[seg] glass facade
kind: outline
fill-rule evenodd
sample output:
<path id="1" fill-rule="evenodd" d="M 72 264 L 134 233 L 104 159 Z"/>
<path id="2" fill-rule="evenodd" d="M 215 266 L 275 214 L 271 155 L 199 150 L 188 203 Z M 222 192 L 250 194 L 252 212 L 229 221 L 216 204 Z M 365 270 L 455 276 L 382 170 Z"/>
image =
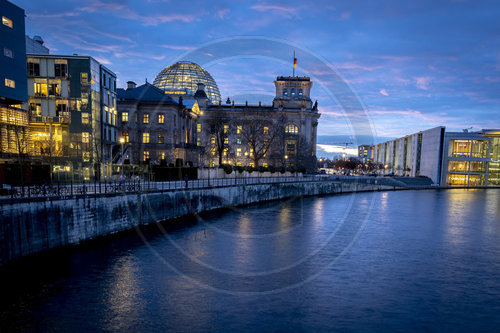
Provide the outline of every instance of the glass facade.
<path id="1" fill-rule="evenodd" d="M 500 186 L 500 137 L 497 136 L 492 138 L 490 150 L 490 155 L 491 161 L 488 167 L 488 185 L 496 186 Z"/>
<path id="2" fill-rule="evenodd" d="M 215 81 L 207 71 L 195 63 L 185 61 L 181 61 L 167 67 L 160 72 L 155 79 L 153 84 L 158 87 L 166 91 L 170 91 L 178 89 L 190 89 L 193 93 L 197 91 L 198 87 L 197 84 L 202 82 L 205 86 L 205 92 L 213 104 L 221 100 L 219 89 Z"/>
<path id="3" fill-rule="evenodd" d="M 483 186 L 487 185 L 486 183 L 488 168 L 488 156 L 490 141 L 485 139 L 450 139 L 448 147 L 448 169 L 447 184 L 451 186 L 467 186 L 471 187 L 478 186 Z"/>

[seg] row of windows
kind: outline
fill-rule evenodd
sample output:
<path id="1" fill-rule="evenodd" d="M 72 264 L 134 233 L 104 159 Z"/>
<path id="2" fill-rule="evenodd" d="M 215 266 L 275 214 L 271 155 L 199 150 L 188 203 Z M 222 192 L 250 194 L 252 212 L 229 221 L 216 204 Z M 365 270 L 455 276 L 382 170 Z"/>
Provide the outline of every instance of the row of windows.
<path id="1" fill-rule="evenodd" d="M 289 134 L 298 134 L 299 132 L 298 126 L 292 123 L 289 123 L 285 128 L 285 132 Z M 242 125 L 237 125 L 236 128 L 236 134 L 241 134 L 242 132 Z M 223 130 L 225 135 L 229 133 L 229 125 L 225 124 Z M 263 128 L 263 134 L 269 134 L 269 127 L 265 126 Z M 198 132 L 201 132 L 201 124 L 198 124 Z"/>
<path id="2" fill-rule="evenodd" d="M 129 116 L 128 112 L 122 112 L 121 115 L 121 121 L 124 122 L 128 122 L 129 120 Z M 165 115 L 163 114 L 158 114 L 157 116 L 157 120 L 158 124 L 164 124 L 165 120 Z M 146 113 L 144 113 L 142 122 L 145 124 L 149 124 L 150 120 L 150 115 Z"/>
<path id="3" fill-rule="evenodd" d="M 294 88 L 293 87 L 290 91 L 290 96 L 295 96 L 296 92 Z M 298 96 L 303 96 L 303 91 L 302 89 L 298 89 Z M 284 96 L 288 96 L 288 91 L 287 89 L 283 89 L 283 94 Z"/>
<path id="4" fill-rule="evenodd" d="M 142 143 L 147 144 L 151 143 L 150 140 L 150 133 L 148 132 L 143 132 L 142 135 Z M 157 143 L 160 144 L 164 144 L 165 142 L 165 137 L 164 133 L 159 133 L 157 136 Z M 125 143 L 128 143 L 130 139 L 129 134 L 128 132 L 122 132 L 122 136 L 124 140 Z"/>
<path id="5" fill-rule="evenodd" d="M 27 65 L 27 70 L 28 76 L 36 76 L 34 77 L 40 76 L 40 64 L 36 62 L 28 62 Z M 57 77 L 66 77 L 67 75 L 67 64 L 63 63 L 58 63 L 54 64 L 54 76 Z"/>

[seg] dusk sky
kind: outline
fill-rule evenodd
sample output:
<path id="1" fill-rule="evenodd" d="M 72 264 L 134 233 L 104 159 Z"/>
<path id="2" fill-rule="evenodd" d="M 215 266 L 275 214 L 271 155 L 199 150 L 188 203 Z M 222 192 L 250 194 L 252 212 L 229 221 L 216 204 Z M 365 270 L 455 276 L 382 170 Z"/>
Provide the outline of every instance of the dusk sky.
<path id="1" fill-rule="evenodd" d="M 399 1 L 263 1 L 253 2 L 231 1 L 166 1 L 160 0 L 138 1 L 75 0 L 53 1 L 12 0 L 26 11 L 26 34 L 41 35 L 52 54 L 87 54 L 96 58 L 116 73 L 122 88 L 129 79 L 141 84 L 147 78 L 151 83 L 160 70 L 203 45 L 240 36 L 255 36 L 279 41 L 297 48 L 298 65 L 296 74 L 311 76 L 314 82 L 311 99 L 318 101 L 321 114 L 319 136 L 350 135 L 345 111 L 323 84 L 329 78 L 320 77 L 302 61 L 301 55 L 305 50 L 333 68 L 349 85 L 364 106 L 379 137 L 397 137 L 443 124 L 451 132 L 471 127 L 475 130 L 483 128 L 500 128 L 499 114 L 500 90 L 500 6 L 498 1 Z M 223 99 L 230 96 L 243 103 L 245 99 L 270 105 L 274 92 L 273 80 L 279 75 L 291 75 L 292 53 L 289 62 L 278 59 L 268 52 L 266 56 L 219 57 L 203 65 L 218 83 Z M 238 55 L 237 49 L 231 53 Z"/>

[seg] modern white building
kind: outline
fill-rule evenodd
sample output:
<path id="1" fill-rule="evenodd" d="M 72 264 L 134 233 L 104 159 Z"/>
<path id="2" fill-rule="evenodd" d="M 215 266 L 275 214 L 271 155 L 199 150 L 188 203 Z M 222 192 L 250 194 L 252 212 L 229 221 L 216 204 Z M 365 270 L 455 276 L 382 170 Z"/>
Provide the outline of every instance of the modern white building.
<path id="1" fill-rule="evenodd" d="M 488 129 L 475 132 L 446 132 L 443 126 L 438 127 L 416 133 L 400 138 L 375 145 L 374 162 L 383 164 L 385 168 L 384 174 L 393 173 L 399 176 L 427 176 L 435 183 L 444 186 L 500 186 L 500 130 Z"/>

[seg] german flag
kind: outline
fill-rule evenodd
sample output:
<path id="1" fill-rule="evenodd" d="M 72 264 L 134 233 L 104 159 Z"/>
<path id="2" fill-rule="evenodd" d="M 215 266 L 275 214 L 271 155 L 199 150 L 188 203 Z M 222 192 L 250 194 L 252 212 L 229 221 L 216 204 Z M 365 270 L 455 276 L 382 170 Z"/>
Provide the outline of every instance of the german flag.
<path id="1" fill-rule="evenodd" d="M 295 68 L 297 65 L 297 60 L 294 56 L 293 64 L 293 68 Z"/>

